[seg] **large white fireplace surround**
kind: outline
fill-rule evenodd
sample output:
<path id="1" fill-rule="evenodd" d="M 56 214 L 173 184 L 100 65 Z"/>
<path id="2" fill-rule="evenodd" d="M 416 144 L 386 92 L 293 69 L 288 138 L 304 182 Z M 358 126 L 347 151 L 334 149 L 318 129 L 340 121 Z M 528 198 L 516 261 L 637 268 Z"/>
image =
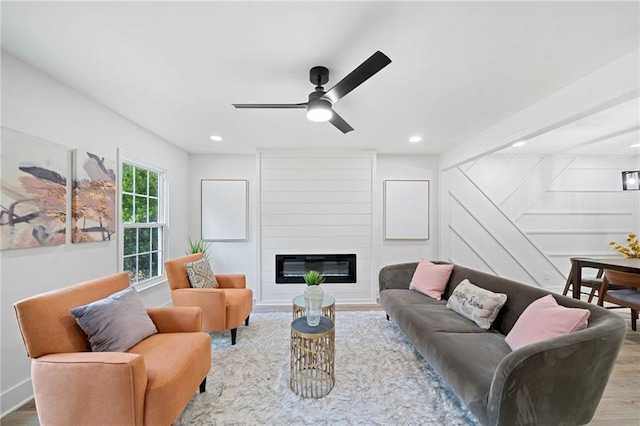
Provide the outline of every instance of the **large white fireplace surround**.
<path id="1" fill-rule="evenodd" d="M 356 283 L 323 283 L 325 291 L 345 303 L 370 303 L 375 300 L 372 272 L 373 178 L 375 154 L 371 152 L 267 152 L 260 152 L 259 165 L 260 203 L 260 263 L 261 299 L 260 304 L 289 304 L 291 299 L 305 290 L 302 283 L 276 283 L 275 255 L 304 254 L 355 254 L 357 258 Z"/>

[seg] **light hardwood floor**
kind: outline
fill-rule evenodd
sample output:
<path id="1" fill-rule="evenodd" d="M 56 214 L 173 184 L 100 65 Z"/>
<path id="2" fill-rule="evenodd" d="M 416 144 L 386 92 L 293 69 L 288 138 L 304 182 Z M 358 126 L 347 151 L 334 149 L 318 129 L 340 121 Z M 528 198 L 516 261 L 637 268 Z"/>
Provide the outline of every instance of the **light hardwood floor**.
<path id="1" fill-rule="evenodd" d="M 629 324 L 629 329 L 608 384 L 594 417 L 589 425 L 596 426 L 640 426 L 640 332 L 631 331 Z M 12 413 L 1 419 L 0 424 L 4 426 L 39 426 L 35 405 L 32 400 Z M 336 310 L 369 310 L 379 308 L 374 306 L 340 306 Z M 283 308 L 261 308 L 259 312 L 287 310 Z M 629 323 L 629 313 L 623 316 Z"/>

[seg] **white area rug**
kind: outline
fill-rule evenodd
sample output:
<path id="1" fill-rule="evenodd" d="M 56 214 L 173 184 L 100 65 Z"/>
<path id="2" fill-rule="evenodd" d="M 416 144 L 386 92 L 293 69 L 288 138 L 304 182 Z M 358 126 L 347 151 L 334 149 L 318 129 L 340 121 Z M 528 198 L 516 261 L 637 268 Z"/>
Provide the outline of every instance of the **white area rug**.
<path id="1" fill-rule="evenodd" d="M 335 386 L 323 399 L 302 399 L 289 389 L 290 335 L 291 313 L 252 313 L 249 327 L 242 326 L 238 329 L 237 344 L 231 347 L 229 333 L 213 334 L 212 368 L 207 381 L 207 393 L 195 395 L 175 425 L 397 425 L 478 425 L 477 421 L 434 372 L 392 321 L 387 321 L 383 311 L 347 312 L 337 311 L 336 318 Z"/>

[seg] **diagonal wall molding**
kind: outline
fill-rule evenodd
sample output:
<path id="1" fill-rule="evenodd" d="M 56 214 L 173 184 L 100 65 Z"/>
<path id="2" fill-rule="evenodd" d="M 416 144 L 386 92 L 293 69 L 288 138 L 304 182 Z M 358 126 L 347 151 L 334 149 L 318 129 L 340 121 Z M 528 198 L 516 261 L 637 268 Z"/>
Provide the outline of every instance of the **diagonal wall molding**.
<path id="1" fill-rule="evenodd" d="M 446 234 L 441 245 L 443 257 L 454 258 L 463 264 L 474 266 L 520 281 L 535 284 L 560 293 L 570 269 L 570 256 L 610 257 L 616 254 L 609 248 L 609 241 L 624 241 L 628 232 L 637 232 L 640 214 L 640 193 L 621 191 L 619 171 L 633 167 L 635 159 L 619 156 L 493 156 L 475 160 L 469 165 L 443 172 L 443 228 Z M 584 273 L 595 275 L 595 271 L 588 270 Z"/>
<path id="2" fill-rule="evenodd" d="M 469 177 L 462 169 L 457 168 L 448 172 L 451 184 L 449 191 L 449 225 L 459 235 L 463 235 L 467 249 L 482 254 L 482 259 L 499 275 L 534 285 L 546 287 L 560 285 L 565 279 L 563 274 L 528 236 L 499 208 Z M 463 248 L 451 243 L 451 257 L 461 258 L 455 251 Z"/>

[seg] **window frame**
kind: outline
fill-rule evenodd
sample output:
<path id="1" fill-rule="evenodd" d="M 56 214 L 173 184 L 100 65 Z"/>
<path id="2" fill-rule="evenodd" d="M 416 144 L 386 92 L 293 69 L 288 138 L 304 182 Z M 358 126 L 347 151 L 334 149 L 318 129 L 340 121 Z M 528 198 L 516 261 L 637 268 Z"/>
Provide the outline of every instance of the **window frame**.
<path id="1" fill-rule="evenodd" d="M 165 256 L 168 250 L 168 193 L 167 170 L 158 166 L 138 159 L 119 148 L 118 153 L 118 229 L 119 236 L 118 239 L 118 272 L 126 272 L 124 268 L 124 239 L 125 229 L 140 228 L 156 228 L 160 229 L 161 235 L 161 240 L 158 245 L 158 249 L 159 256 L 158 260 L 159 270 L 159 275 L 151 278 L 136 282 L 131 281 L 131 286 L 140 291 L 162 283 L 166 282 L 166 276 L 164 268 L 164 264 Z M 157 222 L 139 223 L 134 222 L 130 224 L 125 224 L 123 218 L 122 206 L 123 188 L 122 184 L 124 164 L 147 170 L 158 174 L 158 215 Z M 135 252 L 139 254 L 137 247 Z M 149 197 L 148 193 L 145 197 Z"/>

